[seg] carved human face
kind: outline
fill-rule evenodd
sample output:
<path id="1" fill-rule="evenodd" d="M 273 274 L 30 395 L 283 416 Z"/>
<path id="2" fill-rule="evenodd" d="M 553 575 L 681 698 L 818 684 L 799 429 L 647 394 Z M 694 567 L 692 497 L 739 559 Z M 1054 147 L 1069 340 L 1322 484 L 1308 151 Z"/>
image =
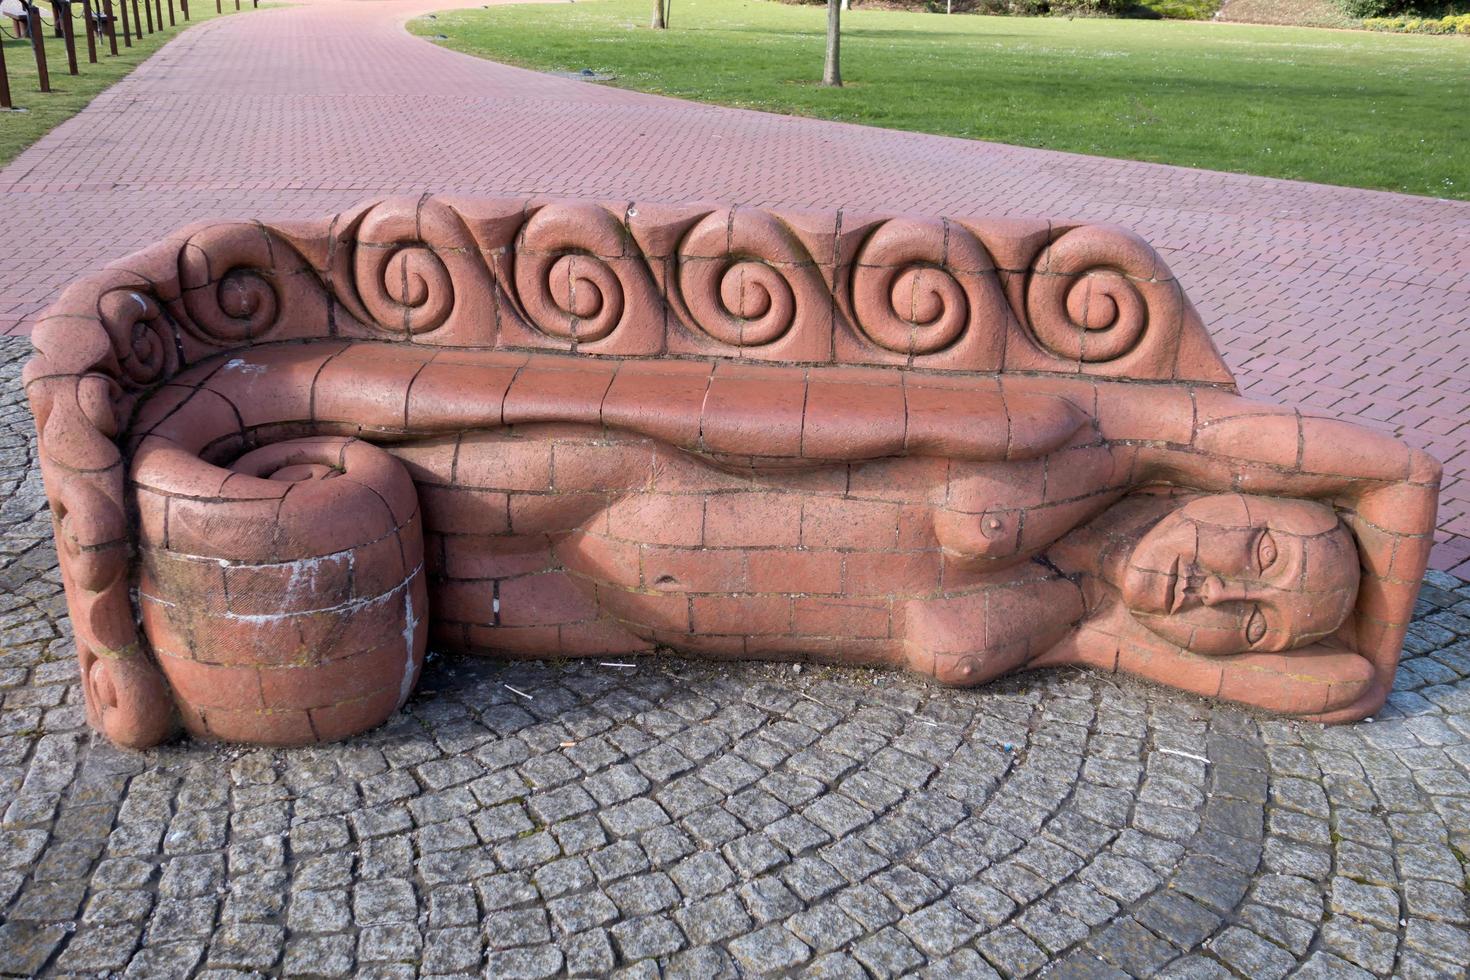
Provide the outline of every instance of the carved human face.
<path id="1" fill-rule="evenodd" d="M 1314 502 L 1232 494 L 1201 496 L 1174 510 L 1144 534 L 1131 551 L 1121 580 L 1122 599 L 1138 620 L 1153 632 L 1187 650 L 1208 655 L 1282 651 L 1305 645 L 1338 629 L 1355 603 L 1360 564 L 1352 537 L 1329 507 Z"/>

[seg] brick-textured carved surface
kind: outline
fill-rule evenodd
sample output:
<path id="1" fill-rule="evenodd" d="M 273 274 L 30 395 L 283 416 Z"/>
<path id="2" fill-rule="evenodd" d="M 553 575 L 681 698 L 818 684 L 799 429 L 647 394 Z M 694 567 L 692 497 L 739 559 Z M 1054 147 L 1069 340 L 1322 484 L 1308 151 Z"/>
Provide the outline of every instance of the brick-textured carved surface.
<path id="1" fill-rule="evenodd" d="M 339 738 L 381 722 L 409 697 L 427 646 L 523 657 L 621 655 L 668 649 L 715 657 L 798 658 L 911 667 L 951 684 L 975 684 L 1024 667 L 1082 664 L 1303 717 L 1348 721 L 1374 712 L 1388 693 L 1431 543 L 1440 466 L 1374 431 L 1243 400 L 1178 283 L 1149 245 L 1121 229 L 1056 223 L 526 200 L 422 198 L 376 202 L 318 223 L 198 225 L 74 285 L 38 325 L 26 373 L 91 722 L 120 744 L 151 745 L 182 723 L 195 734 L 281 745 Z"/>

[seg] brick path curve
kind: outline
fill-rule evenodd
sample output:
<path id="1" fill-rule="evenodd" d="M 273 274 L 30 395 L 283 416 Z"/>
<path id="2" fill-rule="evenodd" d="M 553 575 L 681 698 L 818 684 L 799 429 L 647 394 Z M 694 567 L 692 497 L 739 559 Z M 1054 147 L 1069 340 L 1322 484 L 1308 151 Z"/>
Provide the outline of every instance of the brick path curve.
<path id="1" fill-rule="evenodd" d="M 532 73 L 448 52 L 404 33 L 401 22 L 420 12 L 478 0 L 312 1 L 195 26 L 0 173 L 0 332 L 19 332 L 74 275 L 204 216 L 316 216 L 373 194 L 410 191 L 533 192 L 672 200 L 697 197 L 766 205 L 882 207 L 1049 214 L 1122 223 L 1137 230 L 1167 254 L 1249 394 L 1343 415 L 1427 447 L 1448 465 L 1435 566 L 1470 573 L 1470 204 L 1082 156 L 710 107 Z"/>

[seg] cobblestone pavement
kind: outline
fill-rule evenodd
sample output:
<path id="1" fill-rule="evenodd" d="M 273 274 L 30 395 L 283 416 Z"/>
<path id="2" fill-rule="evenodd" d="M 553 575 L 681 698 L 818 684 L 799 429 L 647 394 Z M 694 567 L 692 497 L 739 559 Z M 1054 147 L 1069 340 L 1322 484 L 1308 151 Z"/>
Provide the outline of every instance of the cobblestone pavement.
<path id="1" fill-rule="evenodd" d="M 972 691 L 945 690 L 903 673 L 646 659 L 631 667 L 587 662 L 524 665 L 433 657 L 414 700 L 384 727 L 343 745 L 297 750 L 251 750 L 182 742 L 143 754 L 119 751 L 87 732 L 27 411 L 17 385 L 24 341 L 0 341 L 0 846 L 0 974 L 150 977 L 483 975 L 490 977 L 932 976 L 1453 977 L 1470 961 L 1470 583 L 1431 572 L 1392 704 L 1371 723 L 1335 728 L 1283 722 L 1086 671 L 1043 672 Z"/>
<path id="2" fill-rule="evenodd" d="M 1470 204 L 1045 151 L 705 106 L 530 72 L 460 55 L 407 35 L 399 24 L 413 14 L 487 0 L 294 0 L 288 7 L 214 19 L 188 31 L 0 172 L 0 332 L 21 330 L 71 279 L 187 224 L 211 217 L 318 217 L 376 194 L 413 192 L 539 193 L 656 201 L 706 199 L 771 206 L 872 208 L 1063 216 L 1128 225 L 1157 246 L 1183 281 L 1247 394 L 1349 418 L 1429 449 L 1447 465 L 1435 566 L 1470 579 L 1470 300 Z"/>

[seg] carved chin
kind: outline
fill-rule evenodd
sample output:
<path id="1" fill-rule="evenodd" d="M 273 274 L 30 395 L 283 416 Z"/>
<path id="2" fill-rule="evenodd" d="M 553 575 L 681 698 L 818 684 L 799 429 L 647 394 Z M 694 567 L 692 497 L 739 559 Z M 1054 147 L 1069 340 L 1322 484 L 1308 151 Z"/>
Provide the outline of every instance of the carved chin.
<path id="1" fill-rule="evenodd" d="M 1125 570 L 1120 587 L 1123 602 L 1130 611 L 1141 617 L 1167 615 L 1170 589 L 1169 577 L 1156 572 L 1148 572 L 1129 563 Z"/>

